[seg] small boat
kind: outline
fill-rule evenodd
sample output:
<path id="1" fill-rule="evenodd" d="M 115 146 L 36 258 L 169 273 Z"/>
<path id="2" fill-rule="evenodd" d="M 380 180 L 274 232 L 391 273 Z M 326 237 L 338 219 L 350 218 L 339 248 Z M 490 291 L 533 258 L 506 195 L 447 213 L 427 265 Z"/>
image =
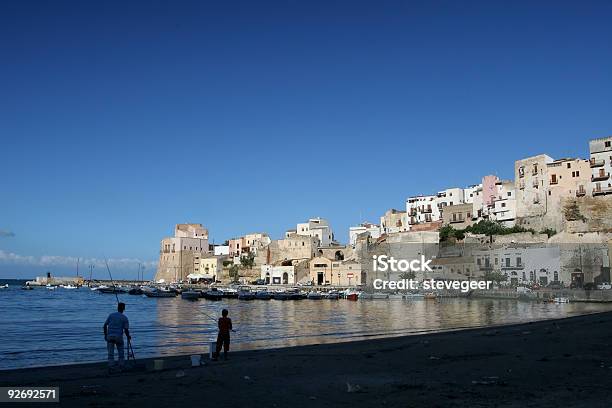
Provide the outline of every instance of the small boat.
<path id="1" fill-rule="evenodd" d="M 570 299 L 566 297 L 555 297 L 553 300 L 554 303 L 570 303 Z"/>
<path id="2" fill-rule="evenodd" d="M 129 289 L 128 294 L 133 295 L 142 295 L 144 292 L 142 288 L 138 287 L 133 287 Z"/>
<path id="3" fill-rule="evenodd" d="M 176 297 L 177 295 L 178 294 L 173 291 L 167 290 L 163 290 L 159 289 L 161 290 L 148 291 L 143 293 L 148 297 L 157 298 L 163 298 Z"/>
<path id="4" fill-rule="evenodd" d="M 224 291 L 218 290 L 218 288 L 210 288 L 208 291 L 204 292 L 203 297 L 208 300 L 222 300 Z"/>
<path id="5" fill-rule="evenodd" d="M 356 291 L 347 291 L 345 294 L 345 296 L 347 300 L 356 301 L 358 300 L 360 292 Z"/>
<path id="6" fill-rule="evenodd" d="M 256 293 L 253 292 L 249 290 L 241 290 L 238 295 L 238 299 L 243 300 L 252 300 L 256 299 Z"/>
<path id="7" fill-rule="evenodd" d="M 422 299 L 424 298 L 424 294 L 420 293 L 416 293 L 410 292 L 408 293 L 402 295 L 402 296 L 404 299 L 409 300 L 414 299 L 414 300 L 418 299 Z"/>
<path id="8" fill-rule="evenodd" d="M 323 296 L 321 293 L 313 291 L 312 291 L 308 293 L 307 298 L 307 299 L 314 300 L 318 300 L 323 298 Z"/>
<path id="9" fill-rule="evenodd" d="M 424 294 L 424 299 L 429 300 L 435 300 L 437 298 L 437 294 L 434 292 L 429 292 Z"/>
<path id="10" fill-rule="evenodd" d="M 20 288 L 23 290 L 33 290 L 33 287 L 29 285 L 25 285 Z"/>
<path id="11" fill-rule="evenodd" d="M 238 290 L 233 288 L 224 288 L 222 289 L 223 297 L 226 298 L 237 298 L 239 294 Z"/>
<path id="12" fill-rule="evenodd" d="M 78 289 L 78 287 L 73 285 L 69 285 L 71 284 L 67 285 L 60 285 L 61 288 L 66 289 Z"/>
<path id="13" fill-rule="evenodd" d="M 115 287 L 102 287 L 98 288 L 98 292 L 106 294 L 125 293 L 129 292 L 126 288 L 118 286 L 113 286 Z"/>
<path id="14" fill-rule="evenodd" d="M 54 286 L 53 286 L 49 284 L 47 284 L 46 287 L 46 289 L 50 290 L 54 290 L 58 287 Z"/>
<path id="15" fill-rule="evenodd" d="M 276 292 L 271 294 L 271 298 L 275 300 L 290 300 L 292 295 L 291 293 L 280 291 L 281 292 Z"/>
<path id="16" fill-rule="evenodd" d="M 5 289 L 9 288 L 9 285 L 7 284 L 3 285 L 2 286 L 1 284 L 0 289 Z"/>
<path id="17" fill-rule="evenodd" d="M 340 298 L 340 294 L 336 291 L 330 291 L 325 295 L 325 299 L 333 300 L 337 300 Z"/>
<path id="18" fill-rule="evenodd" d="M 184 291 L 181 293 L 181 297 L 182 299 L 191 300 L 199 300 L 200 296 L 200 291 L 194 290 L 186 290 L 188 291 Z"/>
<path id="19" fill-rule="evenodd" d="M 266 291 L 259 291 L 255 293 L 255 298 L 259 300 L 268 300 L 272 298 L 272 294 Z"/>

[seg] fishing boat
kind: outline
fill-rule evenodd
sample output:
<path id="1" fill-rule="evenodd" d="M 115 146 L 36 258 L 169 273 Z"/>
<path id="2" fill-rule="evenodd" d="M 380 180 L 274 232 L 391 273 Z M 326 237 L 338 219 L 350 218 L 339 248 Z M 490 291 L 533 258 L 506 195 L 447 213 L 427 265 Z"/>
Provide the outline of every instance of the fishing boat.
<path id="1" fill-rule="evenodd" d="M 570 299 L 566 297 L 555 297 L 553 300 L 554 303 L 570 303 Z"/>
<path id="2" fill-rule="evenodd" d="M 204 292 L 204 293 L 203 297 L 208 300 L 222 300 L 223 296 L 223 291 L 219 290 L 217 289 L 219 288 L 210 288 L 208 291 Z"/>
<path id="3" fill-rule="evenodd" d="M 157 290 L 144 292 L 145 296 L 155 298 L 163 298 L 176 297 L 177 293 L 176 292 L 165 289 L 159 289 Z"/>
<path id="4" fill-rule="evenodd" d="M 49 284 L 47 284 L 46 287 L 46 289 L 50 290 L 54 290 L 58 287 L 54 286 L 53 286 Z"/>
<path id="5" fill-rule="evenodd" d="M 437 294 L 434 292 L 428 292 L 424 294 L 424 299 L 429 300 L 435 300 L 437 298 Z"/>
<path id="6" fill-rule="evenodd" d="M 314 300 L 318 300 L 323 298 L 323 295 L 319 292 L 312 291 L 308 293 L 307 298 L 307 299 Z"/>
<path id="7" fill-rule="evenodd" d="M 33 290 L 33 287 L 29 285 L 25 284 L 27 285 L 22 286 L 21 289 L 24 290 Z"/>
<path id="8" fill-rule="evenodd" d="M 60 288 L 67 289 L 78 289 L 78 287 L 73 285 L 67 284 L 69 285 L 60 285 Z"/>
<path id="9" fill-rule="evenodd" d="M 325 296 L 326 299 L 334 300 L 338 300 L 340 297 L 340 296 L 339 292 L 335 291 L 329 291 Z"/>
<path id="10" fill-rule="evenodd" d="M 270 292 L 263 290 L 265 291 L 260 291 L 256 292 L 255 297 L 256 299 L 261 300 L 269 300 L 272 298 L 272 294 Z"/>
<path id="11" fill-rule="evenodd" d="M 102 287 L 98 288 L 98 293 L 108 294 L 123 293 L 127 293 L 128 289 L 125 288 L 120 286 L 115 286 L 111 287 Z"/>
<path id="12" fill-rule="evenodd" d="M 0 289 L 5 289 L 9 288 L 9 285 L 7 284 L 3 285 L 2 286 L 1 284 Z"/>
<path id="13" fill-rule="evenodd" d="M 186 290 L 188 291 L 183 291 L 181 294 L 181 298 L 187 300 L 199 300 L 200 296 L 200 291 L 194 290 Z"/>
<path id="14" fill-rule="evenodd" d="M 239 292 L 238 297 L 238 299 L 243 300 L 252 300 L 256 299 L 256 293 L 251 291 L 248 289 L 243 289 Z"/>
<path id="15" fill-rule="evenodd" d="M 357 301 L 359 297 L 360 292 L 352 290 L 347 290 L 345 293 L 345 298 L 348 300 Z"/>
<path id="16" fill-rule="evenodd" d="M 282 301 L 291 299 L 291 293 L 290 293 L 283 291 L 276 291 L 278 292 L 271 293 L 271 298 L 275 300 L 282 300 Z"/>
<path id="17" fill-rule="evenodd" d="M 237 298 L 239 293 L 237 289 L 231 288 L 223 288 L 222 291 L 223 297 L 226 298 Z"/>

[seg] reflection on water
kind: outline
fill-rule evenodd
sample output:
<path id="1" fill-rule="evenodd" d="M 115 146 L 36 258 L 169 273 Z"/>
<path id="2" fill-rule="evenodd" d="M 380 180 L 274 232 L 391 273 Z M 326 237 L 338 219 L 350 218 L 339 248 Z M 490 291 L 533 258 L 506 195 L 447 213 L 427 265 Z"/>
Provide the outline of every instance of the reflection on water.
<path id="1" fill-rule="evenodd" d="M 216 337 L 216 320 L 222 308 L 228 308 L 237 332 L 232 334 L 232 350 L 290 346 L 347 341 L 384 336 L 396 336 L 423 332 L 531 321 L 568 316 L 612 309 L 612 305 L 575 303 L 565 304 L 542 304 L 509 300 L 467 299 L 443 299 L 439 301 L 372 300 L 355 302 L 342 300 L 260 301 L 243 301 L 228 299 L 218 302 L 203 300 L 192 302 L 176 298 L 147 298 L 139 296 L 120 295 L 120 299 L 127 304 L 126 313 L 130 320 L 136 357 L 207 352 L 207 343 Z M 2 329 L 0 333 L 0 369 L 88 361 L 99 361 L 105 358 L 105 347 L 102 328 L 106 315 L 116 309 L 115 296 L 100 294 L 86 289 L 49 291 L 43 288 L 25 292 L 15 287 L 0 292 L 0 308 L 3 312 Z"/>

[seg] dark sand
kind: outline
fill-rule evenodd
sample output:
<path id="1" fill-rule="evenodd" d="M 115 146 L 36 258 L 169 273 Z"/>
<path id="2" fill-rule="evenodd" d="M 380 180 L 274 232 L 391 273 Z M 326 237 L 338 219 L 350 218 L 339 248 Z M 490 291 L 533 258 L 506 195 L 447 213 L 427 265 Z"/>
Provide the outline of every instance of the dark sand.
<path id="1" fill-rule="evenodd" d="M 241 407 L 437 407 L 491 406 L 506 407 L 612 407 L 612 312 L 557 320 L 502 327 L 324 345 L 233 353 L 229 361 L 209 362 L 204 367 L 190 368 L 189 355 L 166 358 L 167 369 L 161 372 L 139 371 L 108 376 L 105 364 L 92 364 L 0 371 L 0 386 L 60 386 L 60 406 L 91 407 L 175 407 L 186 406 Z M 151 359 L 145 365 L 152 366 Z"/>

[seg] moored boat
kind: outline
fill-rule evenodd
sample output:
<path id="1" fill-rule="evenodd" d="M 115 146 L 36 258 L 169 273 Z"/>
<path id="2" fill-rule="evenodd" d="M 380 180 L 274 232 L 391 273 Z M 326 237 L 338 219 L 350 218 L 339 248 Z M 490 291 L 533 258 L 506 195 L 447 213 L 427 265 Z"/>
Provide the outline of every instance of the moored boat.
<path id="1" fill-rule="evenodd" d="M 1 284 L 0 289 L 5 289 L 9 288 L 9 285 L 7 284 L 3 285 L 2 286 Z"/>
<path id="2" fill-rule="evenodd" d="M 222 291 L 222 296 L 225 298 L 237 298 L 239 293 L 237 289 L 231 288 L 223 288 Z"/>
<path id="3" fill-rule="evenodd" d="M 340 296 L 340 294 L 336 291 L 330 291 L 325 295 L 325 299 L 336 300 L 338 300 Z"/>
<path id="4" fill-rule="evenodd" d="M 181 297 L 182 299 L 191 300 L 199 300 L 200 296 L 200 291 L 194 290 L 186 290 L 188 291 L 184 291 L 181 293 Z"/>
<path id="5" fill-rule="evenodd" d="M 159 289 L 157 290 L 144 292 L 145 296 L 155 298 L 163 298 L 176 297 L 177 293 L 173 291 L 167 290 L 163 290 Z"/>
<path id="6" fill-rule="evenodd" d="M 434 292 L 429 292 L 424 294 L 424 299 L 431 300 L 435 300 L 437 298 L 437 294 Z"/>
<path id="7" fill-rule="evenodd" d="M 142 295 L 144 292 L 142 288 L 138 287 L 133 287 L 129 289 L 128 294 L 133 295 Z"/>
<path id="8" fill-rule="evenodd" d="M 221 300 L 223 297 L 223 291 L 222 291 L 217 288 L 210 288 L 208 291 L 204 292 L 203 297 L 208 300 Z"/>
<path id="9" fill-rule="evenodd" d="M 269 292 L 265 291 L 259 291 L 255 293 L 255 298 L 259 300 L 268 300 L 272 298 L 272 296 Z"/>
<path id="10" fill-rule="evenodd" d="M 33 290 L 33 287 L 31 285 L 27 285 L 27 284 L 23 286 L 20 288 L 23 290 Z"/>
<path id="11" fill-rule="evenodd" d="M 312 291 L 308 293 L 307 298 L 307 299 L 314 300 L 318 300 L 323 298 L 323 296 L 321 293 L 313 291 Z"/>
<path id="12" fill-rule="evenodd" d="M 244 289 L 240 291 L 238 295 L 238 299 L 243 300 L 252 300 L 256 299 L 256 293 L 249 290 L 246 290 Z"/>
<path id="13" fill-rule="evenodd" d="M 102 287 L 98 288 L 98 292 L 106 294 L 124 293 L 128 293 L 128 289 L 118 286 L 114 286 L 112 287 Z"/>

